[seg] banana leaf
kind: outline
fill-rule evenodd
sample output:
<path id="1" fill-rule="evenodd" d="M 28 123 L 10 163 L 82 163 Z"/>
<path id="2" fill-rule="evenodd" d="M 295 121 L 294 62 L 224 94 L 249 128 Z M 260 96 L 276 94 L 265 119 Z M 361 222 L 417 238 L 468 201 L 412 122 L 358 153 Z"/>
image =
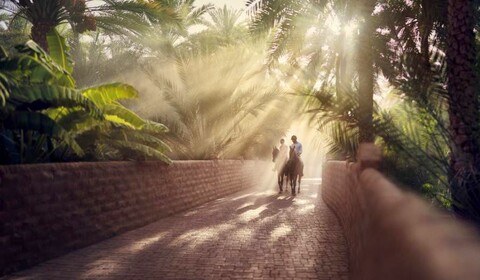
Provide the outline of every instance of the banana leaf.
<path id="1" fill-rule="evenodd" d="M 91 129 L 99 124 L 99 120 L 94 118 L 84 110 L 80 107 L 74 108 L 67 108 L 63 107 L 58 109 L 48 110 L 47 113 L 52 119 L 56 120 L 59 125 L 68 131 L 74 132 L 76 134 L 80 134 L 86 131 Z"/>
<path id="2" fill-rule="evenodd" d="M 99 119 L 103 118 L 103 113 L 94 103 L 80 94 L 79 94 L 77 90 L 71 88 L 59 86 L 42 84 L 40 85 L 16 86 L 11 92 L 10 103 L 18 110 L 42 110 L 54 107 L 74 107 L 79 106 L 85 109 L 94 117 Z"/>
<path id="3" fill-rule="evenodd" d="M 9 57 L 7 50 L 2 46 L 0 46 L 0 60 L 2 60 Z"/>
<path id="4" fill-rule="evenodd" d="M 33 83 L 54 83 L 62 86 L 74 88 L 75 86 L 75 82 L 69 71 L 55 62 L 53 58 L 42 49 L 34 42 L 30 40 L 24 44 L 16 46 L 16 49 L 20 52 L 20 57 L 18 60 L 19 69 L 23 72 L 29 72 L 29 80 Z"/>
<path id="5" fill-rule="evenodd" d="M 166 151 L 171 152 L 171 148 L 167 144 L 157 137 L 143 130 L 139 130 L 124 128 L 125 129 L 117 130 L 110 134 L 111 137 L 115 139 L 122 139 L 122 141 L 127 141 L 147 145 L 152 147 L 161 152 L 165 152 Z"/>
<path id="6" fill-rule="evenodd" d="M 66 131 L 53 120 L 47 116 L 41 113 L 33 112 L 21 111 L 19 112 L 13 112 L 7 117 L 3 123 L 6 129 L 17 130 L 24 130 L 35 131 L 41 134 L 64 141 L 78 156 L 84 156 L 84 153 L 76 141 L 72 138 L 70 134 Z"/>
<path id="7" fill-rule="evenodd" d="M 47 38 L 49 54 L 53 61 L 59 65 L 60 67 L 64 69 L 70 74 L 73 72 L 73 61 L 70 55 L 70 49 L 67 44 L 65 38 L 59 35 L 57 31 L 54 29 L 47 34 Z"/>
<path id="8" fill-rule="evenodd" d="M 113 83 L 111 84 L 101 85 L 101 86 L 84 89 L 81 91 L 83 95 L 93 101 L 96 105 L 101 107 L 110 104 L 114 103 L 119 100 L 124 99 L 132 99 L 138 97 L 138 93 L 136 89 L 129 85 L 121 83 Z"/>
<path id="9" fill-rule="evenodd" d="M 146 145 L 140 144 L 135 142 L 115 140 L 111 140 L 112 144 L 116 147 L 121 150 L 123 149 L 131 151 L 137 154 L 145 156 L 148 159 L 155 159 L 160 160 L 168 164 L 170 164 L 173 162 L 166 155 L 156 149 L 153 148 Z"/>
<path id="10" fill-rule="evenodd" d="M 113 104 L 106 104 L 103 108 L 105 114 L 105 118 L 110 121 L 116 123 L 124 125 L 136 129 L 141 129 L 146 123 L 144 119 L 140 118 L 137 114 L 121 105 Z"/>
<path id="11" fill-rule="evenodd" d="M 9 81 L 8 77 L 1 73 L 0 74 L 0 106 L 5 106 L 6 104 L 7 99 L 8 99 L 10 94 L 8 89 L 9 87 L 8 85 Z"/>

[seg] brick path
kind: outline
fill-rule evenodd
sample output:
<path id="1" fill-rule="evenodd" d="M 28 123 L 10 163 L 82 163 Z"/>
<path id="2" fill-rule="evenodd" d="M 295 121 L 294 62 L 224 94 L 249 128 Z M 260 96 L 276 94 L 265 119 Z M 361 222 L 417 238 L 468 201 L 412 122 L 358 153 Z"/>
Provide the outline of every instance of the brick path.
<path id="1" fill-rule="evenodd" d="M 348 279 L 348 266 L 345 240 L 337 219 L 321 199 L 319 190 L 320 180 L 306 179 L 302 183 L 302 192 L 295 197 L 285 194 L 278 195 L 272 183 L 263 184 L 263 189 L 252 189 L 211 202 L 193 210 L 169 217 L 149 225 L 41 264 L 31 269 L 19 272 L 4 279 L 136 279 L 140 280 L 157 279 Z"/>

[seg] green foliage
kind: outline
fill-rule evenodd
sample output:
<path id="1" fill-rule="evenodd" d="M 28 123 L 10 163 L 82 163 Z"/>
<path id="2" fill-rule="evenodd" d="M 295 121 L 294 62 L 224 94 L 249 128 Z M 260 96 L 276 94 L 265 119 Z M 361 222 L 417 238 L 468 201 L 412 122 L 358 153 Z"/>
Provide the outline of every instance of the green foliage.
<path id="1" fill-rule="evenodd" d="M 305 99 L 305 112 L 310 116 L 310 123 L 315 124 L 318 130 L 325 133 L 328 141 L 327 146 L 329 155 L 341 159 L 349 158 L 353 159 L 358 145 L 358 103 L 355 98 L 353 93 L 344 92 L 344 96 L 340 97 L 336 95 L 333 87 L 326 84 L 317 89 L 312 84 L 305 84 L 295 88 L 295 93 Z M 344 97 L 349 96 L 349 98 Z"/>
<path id="2" fill-rule="evenodd" d="M 60 36 L 58 32 L 55 29 L 47 33 L 47 40 L 49 48 L 49 54 L 53 61 L 70 74 L 72 74 L 73 70 L 73 61 L 70 55 L 70 49 L 68 46 L 64 37 Z"/>
<path id="3" fill-rule="evenodd" d="M 27 29 L 27 21 L 23 19 L 18 18 L 14 18 L 12 14 L 6 13 L 0 13 L 0 42 L 2 42 L 2 46 L 6 48 L 7 50 L 12 48 L 17 45 L 23 43 L 28 40 L 29 36 Z"/>
<path id="4" fill-rule="evenodd" d="M 66 108 L 79 107 L 89 112 L 94 117 L 101 118 L 102 114 L 91 101 L 79 94 L 75 89 L 63 86 L 69 83 L 69 76 L 42 50 L 34 43 L 30 41 L 24 45 L 18 47 L 19 55 L 11 56 L 4 51 L 0 63 L 0 73 L 3 96 L 5 100 L 0 108 L 0 126 L 2 163 L 18 163 L 43 161 L 50 157 L 55 149 L 55 145 L 67 145 L 76 155 L 82 157 L 84 153 L 72 136 L 48 116 L 42 113 L 47 108 L 65 107 Z M 25 152 L 30 149 L 30 153 Z"/>
<path id="5" fill-rule="evenodd" d="M 117 37 L 107 38 L 102 36 L 100 32 L 93 34 L 85 35 L 82 37 L 88 37 L 88 40 L 77 42 L 70 40 L 69 42 L 75 46 L 73 54 L 75 62 L 73 75 L 79 88 L 88 87 L 106 83 L 110 83 L 123 74 L 127 73 L 137 64 L 144 52 L 130 41 Z"/>
<path id="6" fill-rule="evenodd" d="M 165 126 L 144 120 L 122 105 L 118 100 L 135 98 L 139 95 L 134 88 L 126 84 L 115 83 L 79 90 L 75 88 L 75 82 L 71 75 L 73 67 L 65 40 L 55 31 L 48 34 L 50 56 L 32 41 L 17 46 L 18 54 L 11 55 L 2 48 L 0 60 L 0 95 L 1 99 L 0 116 L 0 149 L 2 163 L 20 163 L 91 159 L 97 160 L 130 159 L 158 159 L 170 164 L 170 160 L 163 153 L 170 150 L 158 137 L 167 131 Z M 100 147 L 109 147 L 106 151 Z"/>
<path id="7" fill-rule="evenodd" d="M 97 160 L 104 159 L 117 160 L 121 159 L 126 160 L 139 160 L 154 159 L 161 160 L 167 163 L 171 163 L 171 161 L 164 153 L 170 151 L 170 147 L 158 138 L 163 133 L 168 132 L 168 129 L 162 124 L 144 120 L 135 113 L 122 105 L 118 100 L 131 99 L 136 99 L 139 93 L 131 86 L 118 83 L 113 83 L 90 88 L 82 90 L 82 95 L 92 101 L 104 112 L 105 118 L 109 123 L 108 126 L 101 122 L 93 122 L 87 119 L 82 123 L 76 125 L 80 132 L 79 137 L 84 140 L 79 144 L 86 146 L 96 146 L 88 148 L 91 153 L 91 157 Z M 94 133 L 97 141 L 93 142 L 85 137 Z M 70 118 L 68 114 L 62 118 Z"/>
<path id="8" fill-rule="evenodd" d="M 180 25 L 180 20 L 176 11 L 166 4 L 171 1 L 117 0 L 111 0 L 97 1 L 93 0 L 79 1 L 46 0 L 24 1 L 8 1 L 2 0 L 0 3 L 5 10 L 18 16 L 26 19 L 33 24 L 40 22 L 49 22 L 55 27 L 62 23 L 67 23 L 71 26 L 75 33 L 82 33 L 88 30 L 94 30 L 98 27 L 109 33 L 126 35 L 131 34 L 139 34 L 146 31 L 152 24 L 159 23 L 171 25 Z M 92 5 L 88 2 L 100 2 Z"/>
<path id="9" fill-rule="evenodd" d="M 419 1 L 406 5 L 405 1 L 377 1 L 377 9 L 366 21 L 375 32 L 369 42 L 373 50 L 374 78 L 378 83 L 374 89 L 379 95 L 374 106 L 374 128 L 378 143 L 384 148 L 384 171 L 399 184 L 416 190 L 442 205 L 450 205 L 447 179 L 449 144 L 448 121 L 446 101 L 445 52 L 446 3 L 439 1 Z M 363 18 L 362 5 L 368 2 L 354 1 L 317 1 L 251 0 L 246 3 L 252 19 L 250 27 L 254 34 L 267 34 L 271 40 L 268 46 L 270 67 L 279 69 L 289 81 L 297 80 L 292 87 L 295 94 L 305 97 L 305 111 L 319 130 L 328 136 L 330 152 L 338 158 L 354 157 L 358 142 L 359 107 L 358 91 L 362 65 L 357 66 L 359 59 L 364 51 L 358 33 Z M 382 99 L 390 98 L 396 95 L 395 106 L 386 106 Z M 353 23 L 354 31 L 347 36 L 347 27 Z M 337 31 L 327 21 L 338 21 Z M 386 78 L 389 87 L 396 90 L 387 95 Z"/>
<path id="10" fill-rule="evenodd" d="M 81 37 L 89 37 L 88 40 L 80 40 L 74 37 L 70 41 L 74 48 L 75 70 L 74 75 L 76 80 L 81 87 L 91 86 L 112 81 L 130 71 L 147 57 L 153 57 L 165 59 L 174 58 L 177 49 L 182 48 L 196 49 L 191 40 L 193 36 L 188 31 L 191 27 L 204 24 L 204 15 L 213 8 L 213 4 L 202 5 L 197 7 L 192 0 L 157 0 L 148 2 L 149 11 L 145 11 L 145 14 L 164 13 L 173 17 L 169 20 L 156 20 L 150 17 L 141 17 L 142 21 L 146 19 L 148 23 L 138 30 L 135 26 L 143 22 L 139 19 L 132 19 L 132 23 L 115 16 L 115 12 L 108 13 L 108 17 L 112 22 L 105 18 L 105 22 L 100 24 L 104 17 L 96 18 L 100 27 L 96 33 L 84 33 Z M 114 5 L 115 9 L 122 6 Z M 130 31 L 131 27 L 137 31 Z M 110 1 L 114 4 L 119 1 Z M 137 12 L 143 10 L 139 8 Z M 103 10 L 107 8 L 98 8 Z"/>

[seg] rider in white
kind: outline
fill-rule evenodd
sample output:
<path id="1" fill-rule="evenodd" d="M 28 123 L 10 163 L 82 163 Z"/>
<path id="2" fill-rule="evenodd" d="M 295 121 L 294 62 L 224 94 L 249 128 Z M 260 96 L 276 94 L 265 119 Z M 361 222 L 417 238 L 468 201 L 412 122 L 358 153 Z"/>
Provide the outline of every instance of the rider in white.
<path id="1" fill-rule="evenodd" d="M 275 170 L 280 171 L 282 170 L 286 163 L 288 159 L 288 146 L 284 144 L 285 140 L 283 139 L 280 140 L 279 152 L 277 157 L 275 161 Z"/>

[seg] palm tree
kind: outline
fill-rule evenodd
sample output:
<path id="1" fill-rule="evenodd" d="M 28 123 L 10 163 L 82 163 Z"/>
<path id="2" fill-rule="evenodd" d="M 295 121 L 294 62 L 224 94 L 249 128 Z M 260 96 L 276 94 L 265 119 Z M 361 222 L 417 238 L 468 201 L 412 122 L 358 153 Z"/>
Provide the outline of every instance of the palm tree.
<path id="1" fill-rule="evenodd" d="M 143 46 L 147 47 L 150 51 L 152 56 L 163 56 L 169 58 L 175 58 L 177 50 L 186 46 L 189 46 L 189 43 L 192 37 L 190 34 L 189 29 L 198 25 L 205 25 L 204 16 L 213 9 L 213 4 L 206 4 L 197 7 L 194 3 L 194 0 L 155 0 L 155 2 L 176 12 L 180 21 L 180 25 L 163 25 L 157 26 L 149 32 L 142 34 L 140 41 Z"/>
<path id="2" fill-rule="evenodd" d="M 98 32 L 94 36 L 84 35 L 90 37 L 90 40 L 82 40 L 76 47 L 73 59 L 75 61 L 73 75 L 79 87 L 87 87 L 107 82 L 111 82 L 124 73 L 131 71 L 141 58 L 147 52 L 145 48 L 137 47 L 131 47 L 136 45 L 127 39 L 115 36 L 111 37 L 101 36 Z"/>
<path id="3" fill-rule="evenodd" d="M 358 57 L 359 97 L 358 95 L 359 105 L 359 142 L 374 142 L 373 117 L 373 107 L 374 81 L 373 50 L 371 41 L 375 30 L 371 18 L 376 2 L 376 0 L 363 0 L 359 6 L 361 18 L 360 21 L 362 22 L 359 33 L 359 47 L 360 51 Z"/>
<path id="4" fill-rule="evenodd" d="M 29 34 L 26 29 L 27 24 L 27 20 L 16 20 L 12 22 L 13 15 L 5 13 L 1 13 L 0 16 L 0 41 L 3 47 L 8 48 L 14 47 L 16 45 L 23 43 L 28 40 Z"/>
<path id="5" fill-rule="evenodd" d="M 478 84 L 475 69 L 476 56 L 474 27 L 475 23 L 473 1 L 463 0 L 448 0 L 448 47 L 447 52 L 448 78 L 448 91 L 450 130 L 452 135 L 451 143 L 452 147 L 449 175 L 449 181 L 453 199 L 457 203 L 454 208 L 460 215 L 480 223 L 480 164 L 479 121 L 478 93 L 477 88 Z"/>
<path id="6" fill-rule="evenodd" d="M 203 23 L 203 16 L 213 7 L 211 4 L 195 6 L 193 0 L 155 0 L 154 4 L 174 12 L 177 16 L 178 24 L 164 24 L 161 22 L 155 22 L 146 30 L 140 34 L 132 33 L 125 36 L 110 35 L 104 31 L 90 32 L 82 36 L 90 38 L 87 40 L 80 40 L 73 38 L 72 45 L 74 49 L 73 55 L 75 62 L 75 69 L 73 74 L 79 85 L 84 86 L 89 86 L 104 82 L 109 82 L 112 78 L 120 76 L 127 69 L 132 70 L 140 64 L 143 58 L 155 57 L 175 60 L 179 48 L 188 41 L 188 30 L 191 26 Z"/>
<path id="7" fill-rule="evenodd" d="M 345 21 L 340 23 L 343 28 L 350 19 L 346 17 L 356 17 L 361 24 L 358 37 L 359 44 L 357 56 L 358 96 L 358 112 L 359 141 L 364 142 L 372 142 L 374 139 L 372 123 L 373 109 L 374 75 L 374 66 L 372 40 L 375 29 L 371 17 L 376 4 L 376 0 L 354 1 L 286 1 L 280 0 L 272 1 L 253 0 L 246 2 L 254 16 L 252 25 L 254 29 L 263 30 L 269 28 L 275 28 L 274 43 L 271 48 L 277 59 L 288 46 L 288 37 L 298 42 L 303 42 L 297 38 L 304 35 L 311 25 L 305 24 L 305 14 L 310 14 L 311 18 L 322 19 L 331 18 L 337 16 L 335 8 L 340 9 L 339 17 Z M 335 66 L 337 68 L 336 75 L 338 95 L 344 87 L 348 87 L 345 77 L 339 76 L 344 72 L 346 55 L 343 47 L 339 47 L 335 51 L 340 55 Z M 345 39 L 345 35 L 341 33 L 340 39 Z M 338 46 L 342 46 L 343 42 L 339 41 Z"/>
<path id="8" fill-rule="evenodd" d="M 191 34 L 187 37 L 184 37 L 185 41 L 178 45 L 180 51 L 195 52 L 202 54 L 215 52 L 219 48 L 231 45 L 245 42 L 249 37 L 246 27 L 241 20 L 242 11 L 228 9 L 225 5 L 223 8 L 209 9 L 205 17 L 201 17 L 197 23 L 203 26 L 205 29 Z"/>
<path id="9" fill-rule="evenodd" d="M 36 0 L 38 1 L 17 0 L 19 1 L 2 1 L 1 8 L 8 11 L 22 16 L 32 24 L 31 33 L 32 39 L 39 44 L 42 48 L 47 49 L 48 45 L 47 43 L 46 34 L 59 24 L 68 19 L 67 11 L 60 1 Z"/>
<path id="10" fill-rule="evenodd" d="M 46 39 L 47 34 L 54 28 L 62 23 L 68 23 L 76 34 L 84 32 L 88 30 L 96 30 L 97 26 L 111 33 L 122 34 L 126 32 L 138 33 L 144 31 L 147 26 L 153 22 L 173 23 L 178 25 L 178 19 L 175 12 L 159 4 L 142 1 L 124 0 L 120 1 L 108 0 L 104 0 L 101 5 L 93 6 L 87 5 L 94 0 L 83 0 L 79 1 L 69 0 L 1 0 L 1 9 L 13 13 L 17 16 L 25 18 L 32 24 L 31 33 L 32 39 L 39 44 L 42 48 L 47 49 L 48 45 Z"/>
<path id="11" fill-rule="evenodd" d="M 277 141 L 289 126 L 291 120 L 285 108 L 294 108 L 293 104 L 286 104 L 276 81 L 267 79 L 261 60 L 262 54 L 247 48 L 226 47 L 213 54 L 199 56 L 194 53 L 180 55 L 173 70 L 164 70 L 164 74 L 160 69 L 172 69 L 167 65 L 159 66 L 159 60 L 151 60 L 144 72 L 149 79 L 142 79 L 142 83 L 150 82 L 156 87 L 150 96 L 144 96 L 143 101 L 134 107 L 134 110 L 144 117 L 166 124 L 170 129 L 166 141 L 173 149 L 173 159 L 249 158 L 256 156 L 268 156 L 271 150 L 271 145 Z"/>
<path id="12" fill-rule="evenodd" d="M 11 55 L 0 48 L 0 152 L 3 163 L 20 163 L 50 160 L 110 159 L 141 159 L 150 158 L 163 160 L 167 163 L 171 161 L 162 153 L 169 148 L 157 137 L 168 130 L 164 125 L 143 120 L 122 105 L 118 100 L 135 99 L 139 95 L 134 88 L 126 84 L 114 83 L 81 89 L 77 89 L 71 74 L 73 67 L 69 58 L 69 49 L 64 39 L 55 31 L 48 34 L 50 55 L 32 41 L 16 47 L 18 54 Z M 58 156 L 53 155 L 58 151 L 63 151 Z M 72 156 L 65 156 L 66 152 Z"/>
<path id="13" fill-rule="evenodd" d="M 242 39 L 244 39 L 246 34 L 243 24 L 240 22 L 241 20 L 242 11 L 229 9 L 224 4 L 224 7 L 209 11 L 209 15 L 212 21 L 205 21 L 205 24 L 210 32 L 214 33 L 223 43 L 222 45 L 226 45 L 236 43 Z"/>

